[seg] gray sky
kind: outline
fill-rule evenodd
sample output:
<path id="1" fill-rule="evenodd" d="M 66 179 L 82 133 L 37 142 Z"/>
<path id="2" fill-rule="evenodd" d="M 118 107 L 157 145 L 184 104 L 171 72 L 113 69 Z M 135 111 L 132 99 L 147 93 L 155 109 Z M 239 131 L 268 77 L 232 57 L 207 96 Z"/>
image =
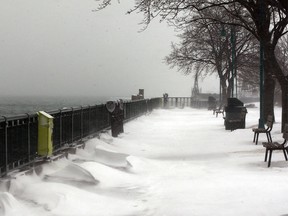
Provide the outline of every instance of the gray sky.
<path id="1" fill-rule="evenodd" d="M 160 96 L 166 91 L 172 96 L 190 96 L 191 88 L 193 84 L 192 76 L 184 76 L 163 63 L 163 59 L 170 51 L 170 43 L 177 40 L 173 28 L 168 28 L 166 23 L 153 22 L 144 32 L 139 33 L 142 15 L 135 13 L 131 15 L 125 15 L 126 11 L 133 6 L 133 1 L 121 1 L 121 4 L 115 4 L 100 12 L 92 12 L 97 6 L 97 2 L 92 0 L 3 0 L 0 3 L 0 74 L 1 80 L 0 95 L 36 95 L 69 96 L 73 95 L 80 96 L 84 95 L 107 96 L 128 96 L 138 92 L 138 88 L 144 88 L 146 97 Z M 219 88 L 206 84 L 200 84 L 204 92 Z M 217 80 L 214 76 L 211 80 Z"/>

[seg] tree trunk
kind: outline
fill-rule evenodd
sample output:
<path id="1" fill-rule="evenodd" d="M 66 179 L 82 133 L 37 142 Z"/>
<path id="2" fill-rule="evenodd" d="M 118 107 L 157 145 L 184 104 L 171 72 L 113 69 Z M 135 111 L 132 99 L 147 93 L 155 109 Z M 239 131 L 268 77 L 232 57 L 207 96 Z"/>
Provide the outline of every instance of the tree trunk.
<path id="1" fill-rule="evenodd" d="M 284 84 L 283 86 L 281 83 L 282 97 L 282 125 L 281 123 L 282 133 L 284 130 L 285 124 L 287 124 L 288 122 L 288 112 L 287 114 L 288 106 L 288 84 L 286 81 L 286 85 Z"/>
<path id="2" fill-rule="evenodd" d="M 221 101 L 222 105 L 224 105 L 225 106 L 227 102 L 227 88 L 226 83 L 224 79 L 223 80 L 222 78 L 221 83 L 222 96 Z"/>
<path id="3" fill-rule="evenodd" d="M 227 99 L 228 98 L 232 97 L 232 88 L 234 87 L 233 84 L 233 79 L 232 81 L 233 78 L 232 77 L 228 79 L 227 95 Z"/>
<path id="4" fill-rule="evenodd" d="M 284 75 L 281 68 L 278 63 L 272 45 L 265 46 L 265 56 L 267 63 L 268 68 L 273 69 L 271 72 L 277 79 L 281 87 L 282 95 L 282 119 L 281 124 L 282 132 L 283 132 L 285 124 L 287 124 L 288 122 L 288 79 Z"/>
<path id="5" fill-rule="evenodd" d="M 263 106 L 264 119 L 265 123 L 267 121 L 267 117 L 268 115 L 272 115 L 274 118 L 274 102 L 275 84 L 275 80 L 274 80 L 267 64 L 266 62 L 265 67 L 265 72 L 264 91 L 264 108 Z"/>

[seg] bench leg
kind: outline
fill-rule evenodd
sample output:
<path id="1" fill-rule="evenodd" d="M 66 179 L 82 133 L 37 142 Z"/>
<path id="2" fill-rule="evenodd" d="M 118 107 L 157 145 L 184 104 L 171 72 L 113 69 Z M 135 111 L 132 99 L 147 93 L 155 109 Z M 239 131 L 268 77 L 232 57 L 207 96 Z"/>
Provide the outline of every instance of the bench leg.
<path id="1" fill-rule="evenodd" d="M 255 145 L 259 144 L 258 143 L 259 133 L 256 133 L 256 140 Z"/>
<path id="2" fill-rule="evenodd" d="M 268 167 L 270 167 L 271 163 L 272 154 L 273 150 L 269 150 L 269 154 Z"/>
<path id="3" fill-rule="evenodd" d="M 269 130 L 268 134 L 270 141 L 267 142 L 272 142 L 272 139 L 270 131 Z"/>
<path id="4" fill-rule="evenodd" d="M 285 149 L 283 149 L 283 153 L 286 161 L 287 161 L 287 155 Z"/>
<path id="5" fill-rule="evenodd" d="M 269 142 L 270 142 L 270 138 L 268 132 L 266 132 L 267 140 Z"/>
<path id="6" fill-rule="evenodd" d="M 264 162 L 267 162 L 268 150 L 266 147 L 265 156 Z"/>
<path id="7" fill-rule="evenodd" d="M 254 135 L 253 142 L 255 142 L 256 134 L 256 132 L 254 132 Z"/>

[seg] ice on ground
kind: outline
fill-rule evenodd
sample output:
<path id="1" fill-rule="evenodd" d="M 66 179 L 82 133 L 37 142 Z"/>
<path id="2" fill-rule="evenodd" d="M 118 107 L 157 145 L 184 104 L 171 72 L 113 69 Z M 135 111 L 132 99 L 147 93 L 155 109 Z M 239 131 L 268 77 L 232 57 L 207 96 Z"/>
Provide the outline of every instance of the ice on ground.
<path id="1" fill-rule="evenodd" d="M 114 147 L 98 139 L 93 139 L 95 140 L 88 141 L 85 145 L 85 149 L 77 149 L 76 155 L 70 155 L 71 159 L 75 160 L 79 159 L 85 161 L 93 161 L 101 163 L 112 167 L 121 168 L 129 168 L 130 164 L 128 162 L 126 158 L 130 155 L 122 153 L 116 151 L 115 147 Z"/>
<path id="2" fill-rule="evenodd" d="M 13 195 L 7 192 L 0 192 L 0 215 L 11 216 L 25 216 L 29 215 L 30 216 L 34 215 L 25 207 L 21 204 L 19 202 Z"/>
<path id="3" fill-rule="evenodd" d="M 246 128 L 233 131 L 225 130 L 223 118 L 212 115 L 212 111 L 185 108 L 183 109 L 155 110 L 149 115 L 143 116 L 125 124 L 125 132 L 118 138 L 113 138 L 107 133 L 88 141 L 83 149 L 78 150 L 75 155 L 69 155 L 68 159 L 63 159 L 43 166 L 41 171 L 28 176 L 21 174 L 14 176 L 10 183 L 10 187 L 5 191 L 2 186 L 1 207 L 2 215 L 7 216 L 10 208 L 13 216 L 13 209 L 24 209 L 29 210 L 29 215 L 60 216 L 72 216 L 76 215 L 95 216 L 117 216 L 121 215 L 146 216 L 164 215 L 169 216 L 181 215 L 198 216 L 241 216 L 245 215 L 262 216 L 283 216 L 288 214 L 288 208 L 286 204 L 286 196 L 288 192 L 288 162 L 284 160 L 283 152 L 273 152 L 271 167 L 267 169 L 267 164 L 264 160 L 265 149 L 260 144 L 267 140 L 265 134 L 260 134 L 258 145 L 253 144 L 253 134 L 251 128 L 257 126 L 259 115 L 258 108 L 248 108 L 248 113 L 246 117 Z M 281 114 L 280 108 L 275 108 L 276 120 L 272 132 L 273 141 L 282 141 L 280 118 Z M 97 180 L 97 184 L 87 184 L 86 179 Z M 67 179 L 78 180 L 76 184 Z M 58 181 L 48 176 L 63 179 Z M 6 205 L 7 198 L 10 204 Z"/>
<path id="4" fill-rule="evenodd" d="M 90 172 L 78 165 L 74 163 L 71 163 L 62 169 L 50 174 L 45 175 L 45 180 L 51 181 L 70 182 L 76 183 L 77 182 L 85 183 L 90 184 L 98 184 L 99 182 Z"/>
<path id="5" fill-rule="evenodd" d="M 42 172 L 38 175 L 35 173 L 31 175 L 19 175 L 15 178 L 11 180 L 10 187 L 8 191 L 13 196 L 29 209 L 32 209 L 36 215 L 71 215 L 75 216 L 104 215 L 114 215 L 116 210 L 117 215 L 127 215 L 127 213 L 134 215 L 143 210 L 143 206 L 139 205 L 139 201 L 133 199 L 137 193 L 132 193 L 138 188 L 134 186 L 133 180 L 128 177 L 133 175 L 95 162 L 85 162 L 77 165 L 64 159 L 59 160 L 59 161 L 44 165 Z M 98 185 L 93 182 L 99 175 Z M 11 215 L 7 209 L 3 215 Z M 92 178 L 92 184 L 88 181 Z"/>

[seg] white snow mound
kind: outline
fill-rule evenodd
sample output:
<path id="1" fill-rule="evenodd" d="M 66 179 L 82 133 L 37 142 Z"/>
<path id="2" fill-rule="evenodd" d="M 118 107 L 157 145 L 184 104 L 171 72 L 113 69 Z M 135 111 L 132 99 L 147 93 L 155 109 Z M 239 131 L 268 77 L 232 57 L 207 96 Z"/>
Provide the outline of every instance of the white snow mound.
<path id="1" fill-rule="evenodd" d="M 5 216 L 28 216 L 26 215 L 32 216 L 32 214 L 23 206 L 15 199 L 13 195 L 7 192 L 0 192 L 0 215 Z"/>

